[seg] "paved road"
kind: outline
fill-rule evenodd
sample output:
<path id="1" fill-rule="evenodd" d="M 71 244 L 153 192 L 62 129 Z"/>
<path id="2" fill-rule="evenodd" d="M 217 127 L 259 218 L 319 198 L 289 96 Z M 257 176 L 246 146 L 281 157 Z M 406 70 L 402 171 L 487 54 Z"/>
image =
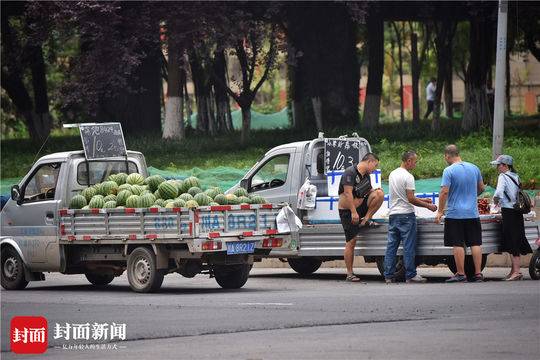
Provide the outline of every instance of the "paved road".
<path id="1" fill-rule="evenodd" d="M 33 283 L 24 291 L 1 292 L 2 359 L 18 358 L 8 350 L 9 320 L 16 315 L 41 315 L 47 318 L 49 325 L 49 350 L 38 358 L 63 359 L 281 359 L 538 359 L 540 352 L 540 282 L 529 280 L 511 283 L 497 281 L 505 274 L 503 269 L 486 269 L 488 281 L 480 284 L 445 284 L 444 280 L 449 274 L 448 270 L 440 268 L 421 269 L 420 273 L 429 277 L 429 283 L 420 285 L 401 284 L 384 285 L 375 269 L 357 269 L 368 282 L 364 285 L 343 282 L 343 269 L 321 269 L 311 278 L 302 278 L 287 269 L 258 269 L 252 270 L 252 275 L 244 288 L 237 291 L 226 291 L 219 288 L 213 279 L 200 275 L 190 280 L 177 275 L 166 276 L 161 293 L 140 295 L 130 291 L 125 276 L 115 279 L 109 287 L 94 290 L 82 276 L 48 275 L 47 282 Z M 111 343 L 118 350 L 64 350 L 77 342 L 53 339 L 53 324 L 86 323 L 126 323 L 128 340 Z M 95 344 L 92 340 L 82 344 Z"/>

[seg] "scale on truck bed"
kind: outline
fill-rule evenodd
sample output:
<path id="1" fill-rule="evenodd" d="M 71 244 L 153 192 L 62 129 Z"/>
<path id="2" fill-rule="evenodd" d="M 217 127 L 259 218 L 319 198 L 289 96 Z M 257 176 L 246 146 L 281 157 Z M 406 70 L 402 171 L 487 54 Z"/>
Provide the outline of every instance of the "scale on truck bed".
<path id="1" fill-rule="evenodd" d="M 110 122 L 108 123 L 87 123 L 65 124 L 62 126 L 65 128 L 79 128 L 86 161 L 87 175 L 87 182 L 90 187 L 90 177 L 89 162 L 99 160 L 116 159 L 121 158 L 125 159 L 126 165 L 126 173 L 129 173 L 128 156 L 121 124 L 117 122 Z"/>

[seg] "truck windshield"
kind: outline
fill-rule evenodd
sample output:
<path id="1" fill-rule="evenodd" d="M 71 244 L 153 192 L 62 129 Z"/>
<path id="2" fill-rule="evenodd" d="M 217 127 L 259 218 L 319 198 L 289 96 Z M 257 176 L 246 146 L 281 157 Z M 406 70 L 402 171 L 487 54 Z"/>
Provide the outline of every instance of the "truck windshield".
<path id="1" fill-rule="evenodd" d="M 92 185 L 105 181 L 109 175 L 126 172 L 126 161 L 118 161 L 105 160 L 101 161 L 89 161 L 90 179 L 90 185 Z M 87 172 L 87 164 L 83 161 L 77 166 L 77 182 L 81 185 L 87 185 L 88 181 Z M 129 163 L 129 173 L 139 172 L 138 171 L 137 165 L 131 161 Z"/>

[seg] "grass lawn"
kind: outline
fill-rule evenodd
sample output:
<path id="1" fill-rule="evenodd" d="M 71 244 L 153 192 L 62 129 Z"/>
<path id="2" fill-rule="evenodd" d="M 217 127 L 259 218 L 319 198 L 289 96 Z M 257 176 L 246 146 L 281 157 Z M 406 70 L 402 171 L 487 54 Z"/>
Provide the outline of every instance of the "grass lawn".
<path id="1" fill-rule="evenodd" d="M 145 154 L 148 166 L 166 170 L 187 170 L 195 167 L 207 169 L 223 166 L 244 169 L 251 167 L 266 151 L 275 146 L 289 142 L 310 139 L 317 135 L 312 132 L 297 132 L 290 130 L 269 130 L 265 131 L 254 131 L 245 147 L 239 145 L 239 132 L 207 139 L 190 133 L 186 141 L 163 141 L 157 133 L 144 136 L 126 136 L 126 142 L 129 149 L 141 151 Z M 376 130 L 367 132 L 357 129 L 358 133 L 370 141 L 374 152 L 380 156 L 383 177 L 387 178 L 390 171 L 399 166 L 401 153 L 408 149 L 415 149 L 420 155 L 418 166 L 414 173 L 417 179 L 439 177 L 446 165 L 442 155 L 445 144 L 456 143 L 461 149 L 463 159 L 474 163 L 480 167 L 486 183 L 493 186 L 496 181 L 496 172 L 489 164 L 491 157 L 491 132 L 487 130 L 471 135 L 460 135 L 458 120 L 442 122 L 442 130 L 433 135 L 427 123 L 422 123 L 419 129 L 415 129 L 410 125 L 390 124 L 382 125 Z M 504 152 L 513 156 L 520 176 L 528 188 L 538 189 L 540 185 L 540 128 L 538 119 L 525 122 L 508 122 L 505 132 Z M 72 132 L 63 136 L 56 131 L 42 149 L 41 153 L 37 155 L 39 148 L 26 139 L 5 139 L 1 141 L 1 178 L 14 178 L 23 176 L 38 157 L 53 152 L 82 149 L 80 138 Z M 337 129 L 326 133 L 327 136 L 336 136 L 348 132 Z"/>

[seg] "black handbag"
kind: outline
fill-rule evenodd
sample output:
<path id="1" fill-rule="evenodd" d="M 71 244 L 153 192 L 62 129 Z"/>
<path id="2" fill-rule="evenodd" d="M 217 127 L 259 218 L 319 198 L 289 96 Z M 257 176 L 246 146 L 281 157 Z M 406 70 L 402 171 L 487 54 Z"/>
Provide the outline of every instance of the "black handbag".
<path id="1" fill-rule="evenodd" d="M 517 211 L 523 214 L 527 214 L 531 211 L 532 203 L 530 198 L 527 193 L 525 193 L 522 189 L 521 183 L 519 183 L 512 177 L 506 174 L 505 175 L 512 180 L 512 181 L 518 188 L 516 196 L 516 202 L 513 207 Z M 511 201 L 510 197 L 505 192 L 505 196 Z"/>

